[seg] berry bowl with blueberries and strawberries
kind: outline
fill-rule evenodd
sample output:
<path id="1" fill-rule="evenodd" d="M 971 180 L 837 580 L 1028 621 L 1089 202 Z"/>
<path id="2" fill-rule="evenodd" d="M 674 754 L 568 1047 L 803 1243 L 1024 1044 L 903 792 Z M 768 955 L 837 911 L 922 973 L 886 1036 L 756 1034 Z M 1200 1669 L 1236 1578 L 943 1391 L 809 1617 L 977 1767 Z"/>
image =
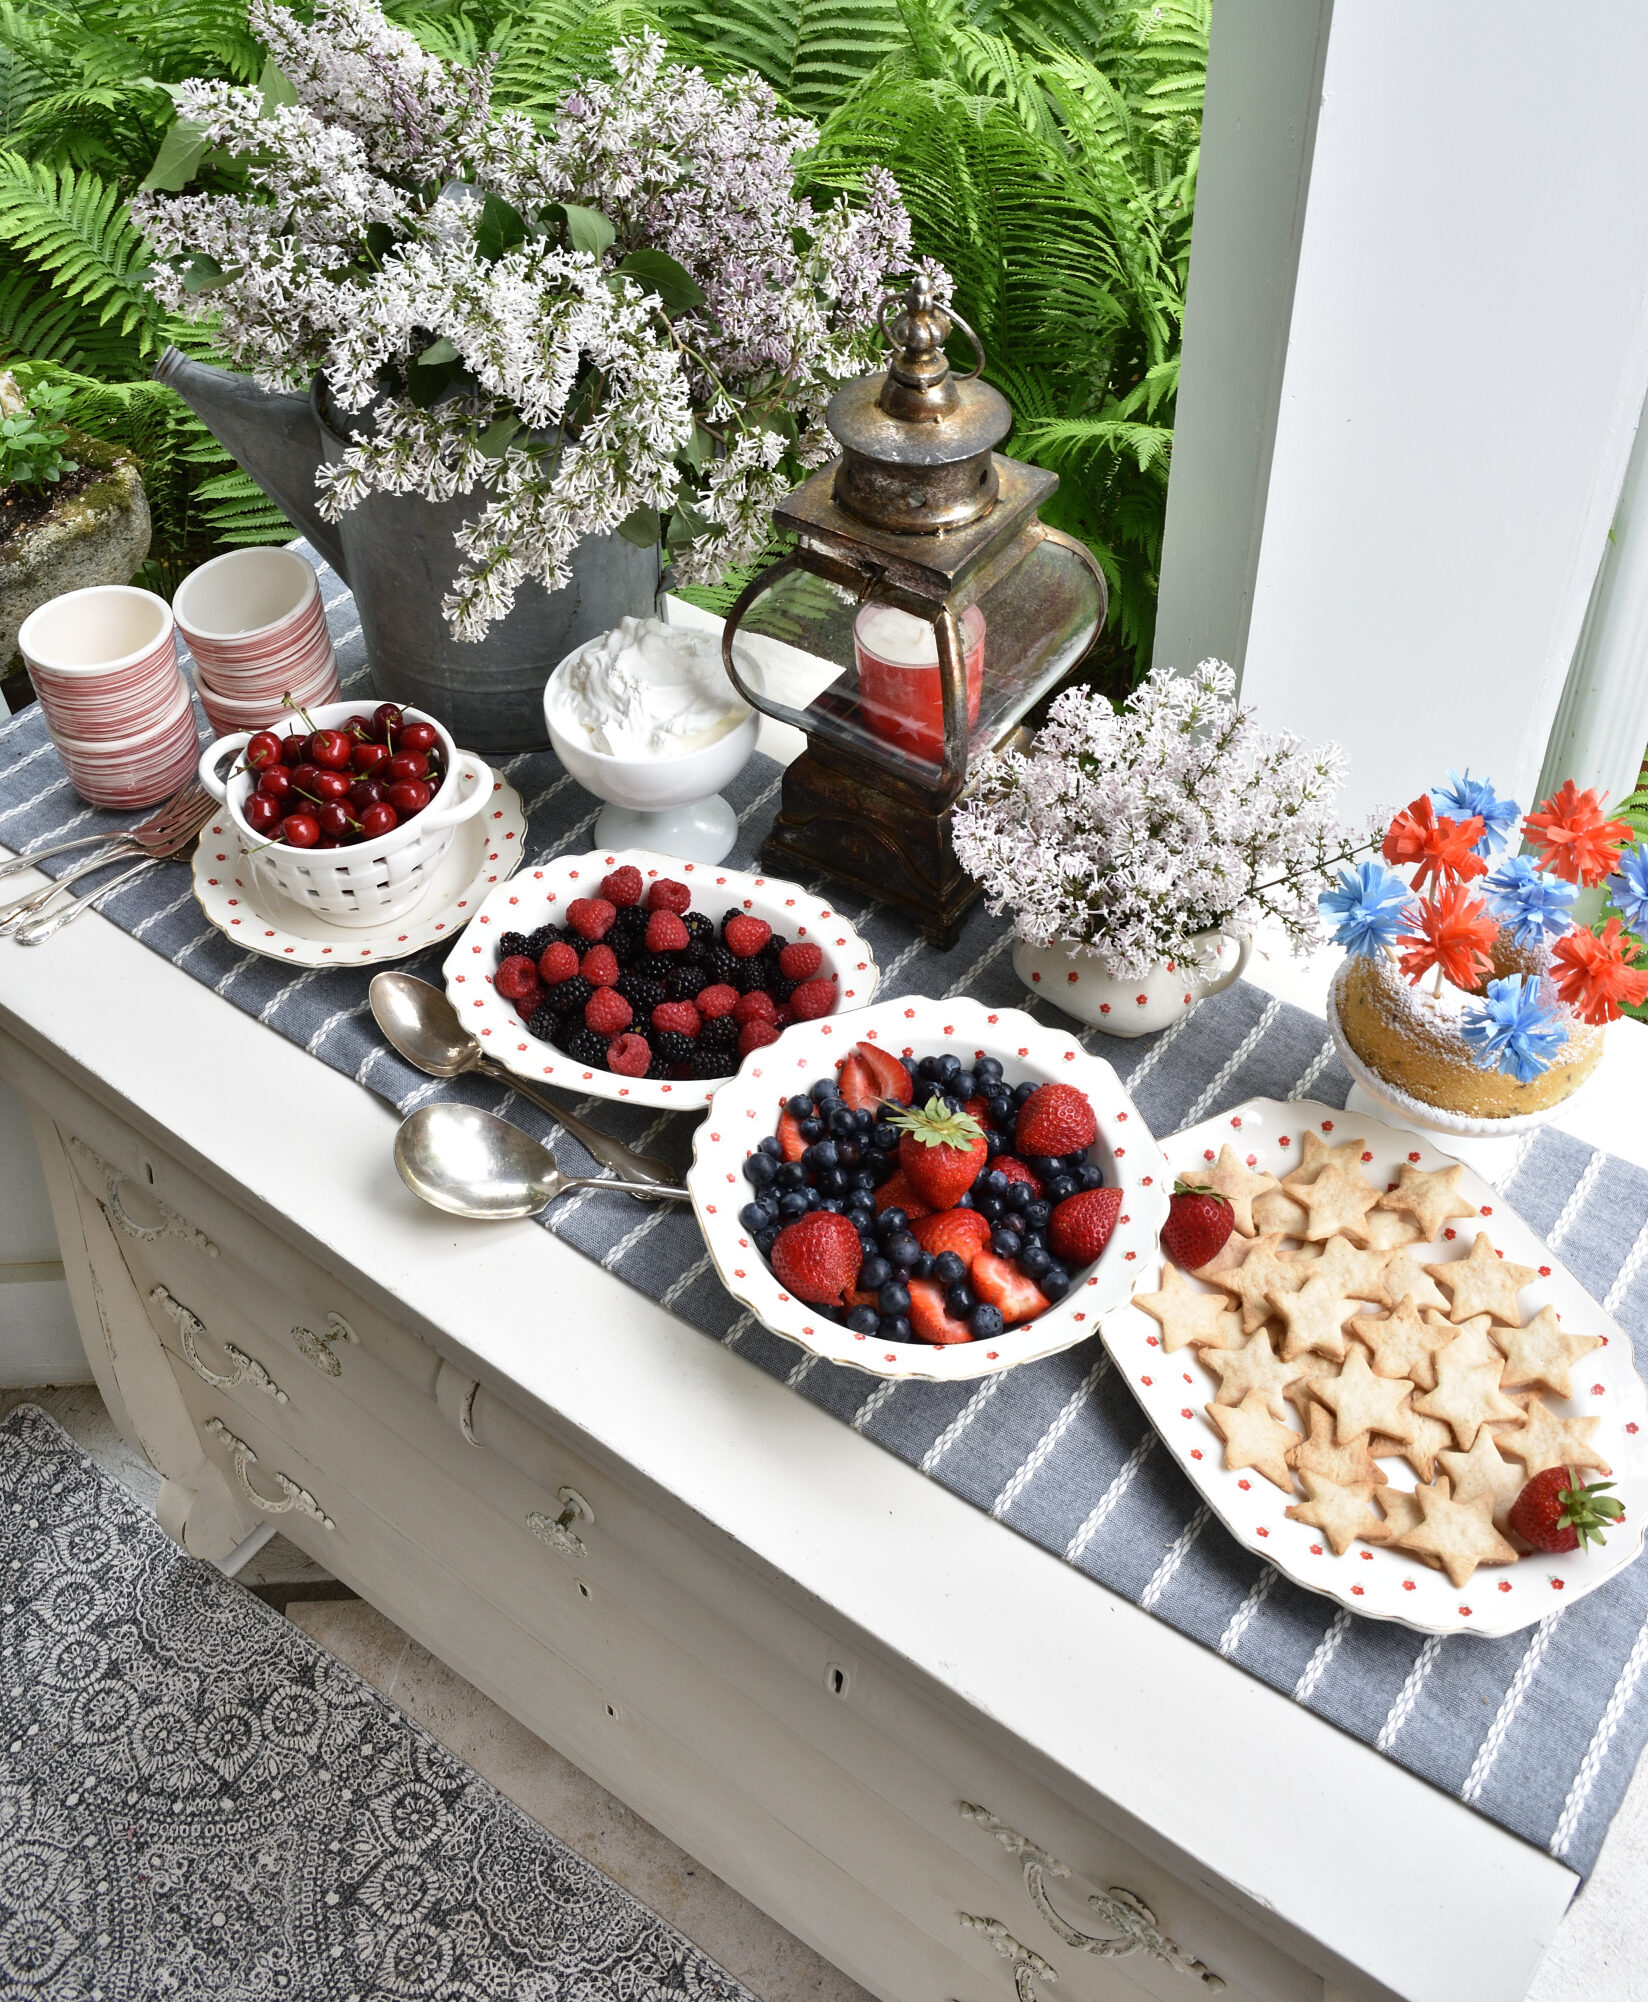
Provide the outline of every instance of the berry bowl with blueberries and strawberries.
<path id="1" fill-rule="evenodd" d="M 872 998 L 879 978 L 871 948 L 832 907 L 793 882 L 637 849 L 555 857 L 493 889 L 444 966 L 448 998 L 491 1056 L 521 1075 L 601 1097 L 684 1111 L 700 1110 L 749 1056 L 774 1044 L 792 1023 L 815 1022 L 859 1010 Z"/>
<path id="2" fill-rule="evenodd" d="M 797 1022 L 745 1059 L 736 1078 L 720 1087 L 697 1133 L 688 1187 L 715 1266 L 726 1288 L 768 1328 L 822 1357 L 884 1377 L 943 1381 L 979 1378 L 1071 1347 L 1098 1333 L 1100 1317 L 1129 1299 L 1136 1274 L 1152 1265 L 1171 1190 L 1156 1143 L 1110 1066 L 1067 1035 L 1013 1008 L 990 1009 L 970 1000 L 901 997 L 841 1018 Z"/>
<path id="3" fill-rule="evenodd" d="M 422 711 L 385 702 L 374 709 L 341 701 L 293 713 L 285 724 L 220 738 L 204 752 L 198 772 L 205 789 L 226 806 L 260 890 L 277 892 L 311 914 L 343 927 L 369 926 L 407 915 L 423 896 L 452 842 L 455 826 L 479 813 L 492 797 L 493 773 L 477 755 L 459 751 L 443 725 Z"/>

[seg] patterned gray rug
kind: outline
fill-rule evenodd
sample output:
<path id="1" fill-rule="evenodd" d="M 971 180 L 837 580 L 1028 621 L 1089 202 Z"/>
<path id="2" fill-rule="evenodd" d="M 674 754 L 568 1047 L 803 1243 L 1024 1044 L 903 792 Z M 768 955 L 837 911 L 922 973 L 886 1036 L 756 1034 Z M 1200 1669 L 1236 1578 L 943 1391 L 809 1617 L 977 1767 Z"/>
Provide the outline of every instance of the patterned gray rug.
<path id="1" fill-rule="evenodd" d="M 756 2002 L 746 1989 L 655 1914 L 532 1822 L 353 1673 L 213 1567 L 189 1557 L 37 1407 L 21 1406 L 0 1422 L 0 1995 L 52 2002 L 264 2002 L 494 2002 Z"/>

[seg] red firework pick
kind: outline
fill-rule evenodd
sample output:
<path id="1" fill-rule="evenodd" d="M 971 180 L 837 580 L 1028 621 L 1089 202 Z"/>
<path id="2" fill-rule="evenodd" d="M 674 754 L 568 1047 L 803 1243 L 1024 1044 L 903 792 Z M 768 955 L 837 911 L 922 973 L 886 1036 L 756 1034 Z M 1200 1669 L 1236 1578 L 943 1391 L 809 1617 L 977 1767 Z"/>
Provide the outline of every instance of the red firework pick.
<path id="1" fill-rule="evenodd" d="M 1592 888 L 1601 882 L 1617 865 L 1623 845 L 1633 832 L 1625 822 L 1604 818 L 1605 796 L 1591 788 L 1579 793 L 1570 779 L 1525 820 L 1526 840 L 1539 851 L 1538 866 L 1569 882 Z"/>
<path id="2" fill-rule="evenodd" d="M 1620 1018 L 1623 1004 L 1640 1005 L 1648 996 L 1648 968 L 1637 970 L 1629 964 L 1636 942 L 1625 934 L 1619 917 L 1612 917 L 1600 935 L 1591 930 L 1576 929 L 1562 936 L 1552 953 L 1552 974 L 1560 998 L 1589 1025 L 1601 1025 Z"/>
<path id="3" fill-rule="evenodd" d="M 1431 969 L 1439 967 L 1444 978 L 1458 988 L 1474 991 L 1493 968 L 1488 953 L 1497 938 L 1498 927 L 1480 900 L 1470 895 L 1461 884 L 1453 883 L 1439 889 L 1433 901 L 1419 905 L 1419 933 L 1403 933 L 1399 942 L 1408 948 L 1400 954 L 1400 971 L 1414 984 Z"/>
<path id="4" fill-rule="evenodd" d="M 1436 814 L 1431 798 L 1422 794 L 1392 820 L 1381 849 L 1385 860 L 1395 866 L 1417 864 L 1413 880 L 1414 889 L 1422 890 L 1428 876 L 1433 876 L 1438 887 L 1445 881 L 1459 883 L 1487 872 L 1487 862 L 1473 851 L 1484 832 L 1484 821 L 1477 815 L 1459 821 Z"/>

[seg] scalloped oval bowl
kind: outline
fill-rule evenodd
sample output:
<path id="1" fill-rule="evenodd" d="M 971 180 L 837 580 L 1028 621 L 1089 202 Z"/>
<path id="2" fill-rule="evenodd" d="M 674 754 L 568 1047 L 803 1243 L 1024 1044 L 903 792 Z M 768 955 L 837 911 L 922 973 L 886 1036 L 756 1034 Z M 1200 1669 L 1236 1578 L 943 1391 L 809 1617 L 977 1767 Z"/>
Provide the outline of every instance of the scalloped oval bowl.
<path id="1" fill-rule="evenodd" d="M 880 977 L 872 949 L 855 928 L 826 903 L 793 881 L 706 863 L 696 863 L 638 848 L 561 856 L 524 868 L 489 895 L 443 966 L 447 994 L 464 1024 L 476 1034 L 488 1054 L 521 1076 L 563 1086 L 582 1095 L 689 1113 L 703 1109 L 726 1079 L 675 1081 L 628 1078 L 580 1064 L 553 1045 L 530 1036 L 513 1006 L 494 991 L 495 940 L 503 931 L 529 932 L 544 924 L 561 923 L 570 902 L 599 894 L 600 881 L 616 867 L 635 865 L 648 883 L 664 877 L 686 883 L 692 891 L 692 907 L 717 921 L 732 907 L 750 912 L 793 940 L 808 940 L 822 946 L 825 971 L 839 978 L 837 1019 L 871 1001 Z"/>
<path id="2" fill-rule="evenodd" d="M 822 1358 L 893 1380 L 962 1381 L 986 1376 L 1065 1350 L 1098 1333 L 1099 1317 L 1129 1298 L 1138 1272 L 1151 1269 L 1170 1187 L 1157 1144 L 1108 1063 L 1086 1051 L 1073 1037 L 1013 1008 L 988 1009 L 972 1000 L 901 997 L 854 1013 L 790 1026 L 775 1044 L 751 1053 L 735 1078 L 716 1089 L 709 1115 L 697 1129 L 687 1187 L 721 1283 L 769 1329 Z M 1089 1156 L 1126 1197 L 1116 1230 L 1098 1262 L 1075 1273 L 1070 1294 L 1037 1319 L 993 1339 L 939 1347 L 860 1336 L 785 1292 L 738 1218 L 751 1193 L 742 1163 L 776 1127 L 783 1099 L 838 1068 L 858 1040 L 876 1041 L 904 1059 L 953 1050 L 962 1057 L 995 1056 L 1010 1081 L 1066 1081 L 1088 1094 L 1100 1129 Z"/>

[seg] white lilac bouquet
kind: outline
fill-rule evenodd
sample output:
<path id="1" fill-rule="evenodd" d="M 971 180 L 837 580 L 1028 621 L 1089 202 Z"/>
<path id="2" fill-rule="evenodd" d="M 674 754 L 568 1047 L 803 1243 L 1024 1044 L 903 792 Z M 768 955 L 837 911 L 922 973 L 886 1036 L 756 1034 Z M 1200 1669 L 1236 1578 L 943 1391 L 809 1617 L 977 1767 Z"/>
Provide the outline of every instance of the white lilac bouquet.
<path id="1" fill-rule="evenodd" d="M 244 171 L 245 193 L 141 193 L 131 205 L 156 254 L 152 288 L 169 309 L 214 323 L 224 353 L 271 388 L 303 388 L 322 370 L 331 410 L 356 415 L 348 454 L 321 472 L 321 510 L 331 520 L 373 491 L 453 498 L 479 486 L 486 499 L 458 537 L 465 564 L 445 609 L 456 637 L 478 640 L 529 576 L 558 589 L 581 539 L 617 529 L 645 544 L 662 535 L 682 581 L 709 581 L 759 551 L 773 503 L 834 451 L 821 414 L 836 385 L 878 364 L 875 316 L 892 275 L 912 269 L 909 219 L 888 173 L 867 172 L 860 205 L 817 208 L 794 192 L 797 158 L 817 136 L 753 73 L 720 82 L 665 60 L 664 43 L 649 31 L 611 51 L 612 81 L 581 81 L 560 101 L 547 130 L 490 102 L 490 59 L 470 67 L 433 58 L 368 0 L 320 0 L 312 27 L 270 0 L 251 0 L 250 23 L 272 58 L 262 90 L 194 79 L 173 93 L 198 139 Z"/>
<path id="2" fill-rule="evenodd" d="M 1235 678 L 1230 666 L 1210 659 L 1189 676 L 1158 668 L 1118 711 L 1091 689 L 1074 687 L 1057 698 L 1031 750 L 981 758 L 954 817 L 954 846 L 962 866 L 986 888 L 993 910 L 1011 909 L 1019 938 L 1034 946 L 1070 942 L 1094 949 L 1117 978 L 1143 977 L 1159 960 L 1197 957 L 1197 935 L 1214 929 L 1241 936 L 1266 919 L 1277 920 L 1297 951 L 1318 942 L 1317 890 L 1335 865 L 1365 848 L 1333 815 L 1347 761 L 1337 745 L 1308 748 L 1292 735 L 1264 733 L 1234 700 Z"/>
<path id="3" fill-rule="evenodd" d="M 1567 782 L 1530 814 L 1467 770 L 1417 798 L 1392 818 L 1381 843 L 1382 858 L 1343 872 L 1320 903 L 1335 924 L 1330 936 L 1352 956 L 1394 964 L 1412 985 L 1432 974 L 1438 996 L 1444 982 L 1468 998 L 1459 1014 L 1459 1033 L 1478 1066 L 1528 1084 L 1547 1070 L 1568 1044 L 1573 1020 L 1599 1028 L 1648 998 L 1648 971 L 1638 964 L 1648 932 L 1648 850 L 1632 845 L 1630 825 L 1606 817 L 1606 796 Z M 1572 910 L 1579 892 L 1605 885 L 1616 911 L 1600 929 L 1577 925 Z M 1503 938 L 1529 969 L 1495 977 L 1494 953 Z M 1533 855 L 1511 852 L 1519 839 Z M 1410 879 L 1386 864 L 1411 868 Z"/>

